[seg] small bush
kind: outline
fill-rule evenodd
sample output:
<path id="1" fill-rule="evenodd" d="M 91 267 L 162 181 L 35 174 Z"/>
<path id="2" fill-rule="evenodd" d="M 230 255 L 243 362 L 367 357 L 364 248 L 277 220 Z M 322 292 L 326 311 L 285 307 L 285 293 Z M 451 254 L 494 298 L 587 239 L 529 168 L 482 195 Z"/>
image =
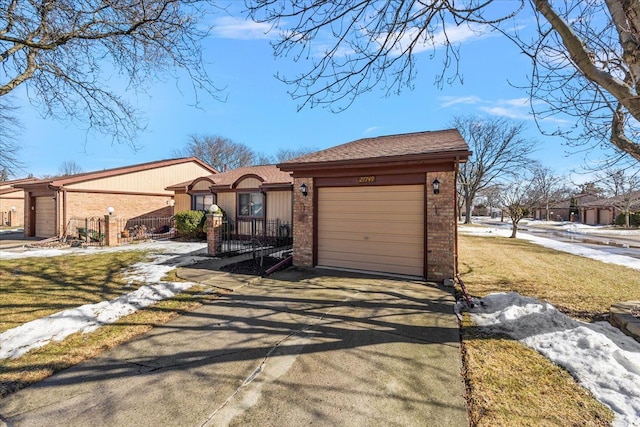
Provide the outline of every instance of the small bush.
<path id="1" fill-rule="evenodd" d="M 633 227 L 640 227 L 640 212 L 636 212 L 634 213 L 630 213 L 629 218 L 630 226 Z M 625 218 L 625 214 L 623 213 L 617 216 L 615 220 L 615 225 L 624 226 L 626 225 Z"/>
<path id="2" fill-rule="evenodd" d="M 195 238 L 204 236 L 204 228 L 206 225 L 206 216 L 204 211 L 197 211 L 191 210 L 189 211 L 182 211 L 175 214 L 175 218 L 176 230 L 181 237 Z"/>

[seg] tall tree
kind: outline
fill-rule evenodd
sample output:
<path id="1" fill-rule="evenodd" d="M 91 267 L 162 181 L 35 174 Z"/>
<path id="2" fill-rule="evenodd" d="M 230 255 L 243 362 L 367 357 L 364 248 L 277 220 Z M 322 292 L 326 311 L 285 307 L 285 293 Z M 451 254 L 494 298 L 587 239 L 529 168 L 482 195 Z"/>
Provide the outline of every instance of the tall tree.
<path id="1" fill-rule="evenodd" d="M 221 172 L 240 167 L 253 165 L 259 162 L 261 158 L 254 150 L 244 144 L 235 142 L 230 139 L 215 135 L 192 135 L 184 148 L 173 152 L 175 156 L 195 156 Z"/>
<path id="2" fill-rule="evenodd" d="M 189 77 L 195 93 L 202 90 L 215 96 L 217 92 L 203 65 L 200 42 L 208 31 L 203 25 L 205 17 L 215 3 L 211 0 L 151 0 L 127 2 L 94 0 L 23 1 L 16 0 L 0 0 L 0 97 L 4 97 L 22 86 L 26 87 L 29 101 L 40 108 L 45 116 L 76 119 L 85 122 L 88 128 L 112 135 L 115 141 L 133 144 L 135 134 L 143 127 L 138 113 L 121 94 L 133 90 L 141 93 L 149 80 L 170 76 L 181 70 Z M 114 87 L 108 87 L 108 80 L 115 80 Z M 127 87 L 127 91 L 120 90 L 118 86 Z"/>
<path id="3" fill-rule="evenodd" d="M 271 23 L 278 31 L 279 38 L 274 45 L 275 55 L 311 59 L 310 68 L 294 77 L 278 76 L 282 80 L 295 86 L 291 96 L 301 101 L 301 108 L 306 105 L 330 104 L 339 109 L 348 107 L 358 95 L 380 85 L 389 93 L 413 86 L 416 73 L 417 55 L 426 50 L 442 59 L 443 66 L 436 71 L 436 84 L 460 80 L 458 64 L 460 57 L 457 35 L 463 32 L 479 33 L 494 29 L 511 39 L 531 59 L 533 66 L 528 89 L 535 115 L 540 120 L 554 114 L 570 114 L 579 126 L 553 131 L 581 144 L 609 142 L 616 151 L 640 161 L 640 14 L 640 2 L 628 0 L 570 0 L 553 2 L 543 0 L 440 2 L 350 0 L 331 2 L 311 0 L 245 0 L 251 17 L 258 22 Z M 537 26 L 532 40 L 523 29 L 522 19 L 532 18 Z M 322 55 L 316 55 L 314 42 L 323 48 Z"/>
<path id="4" fill-rule="evenodd" d="M 472 116 L 459 116 L 454 118 L 453 124 L 460 132 L 469 145 L 473 154 L 467 162 L 460 165 L 458 175 L 459 190 L 464 202 L 466 218 L 465 223 L 470 224 L 473 201 L 478 192 L 494 183 L 499 179 L 505 179 L 516 174 L 531 165 L 532 161 L 530 155 L 535 148 L 536 142 L 523 136 L 525 128 L 522 122 L 513 122 L 503 118 L 483 118 Z"/>
<path id="5" fill-rule="evenodd" d="M 19 121 L 15 115 L 16 109 L 0 98 L 0 170 L 4 171 L 7 176 L 5 180 L 8 180 L 8 176 L 12 175 L 16 175 L 16 170 L 22 167 L 22 163 L 18 160 L 19 146 L 17 139 L 19 132 Z"/>
<path id="6" fill-rule="evenodd" d="M 62 176 L 75 175 L 83 172 L 83 168 L 79 164 L 74 161 L 65 161 L 58 167 L 58 174 Z"/>

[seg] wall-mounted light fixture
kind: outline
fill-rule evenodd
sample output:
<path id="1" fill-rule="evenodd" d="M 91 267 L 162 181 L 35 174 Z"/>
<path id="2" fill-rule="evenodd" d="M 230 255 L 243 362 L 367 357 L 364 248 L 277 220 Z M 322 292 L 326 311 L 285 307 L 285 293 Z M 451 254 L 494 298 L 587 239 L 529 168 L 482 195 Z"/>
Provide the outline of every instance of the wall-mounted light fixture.
<path id="1" fill-rule="evenodd" d="M 440 190 L 440 183 L 438 179 L 436 178 L 432 183 L 433 189 L 433 193 L 435 194 L 439 194 Z"/>
<path id="2" fill-rule="evenodd" d="M 109 206 L 107 209 L 108 214 L 111 216 L 115 210 L 112 206 Z"/>
<path id="3" fill-rule="evenodd" d="M 10 208 L 12 212 L 16 212 L 16 208 L 17 207 L 13 206 Z"/>
<path id="4" fill-rule="evenodd" d="M 171 207 L 173 207 L 175 204 L 175 200 L 173 199 L 169 199 L 171 200 L 167 200 L 166 204 L 170 206 Z"/>
<path id="5" fill-rule="evenodd" d="M 299 188 L 303 196 L 306 197 L 308 194 L 308 189 L 305 183 L 302 183 Z"/>

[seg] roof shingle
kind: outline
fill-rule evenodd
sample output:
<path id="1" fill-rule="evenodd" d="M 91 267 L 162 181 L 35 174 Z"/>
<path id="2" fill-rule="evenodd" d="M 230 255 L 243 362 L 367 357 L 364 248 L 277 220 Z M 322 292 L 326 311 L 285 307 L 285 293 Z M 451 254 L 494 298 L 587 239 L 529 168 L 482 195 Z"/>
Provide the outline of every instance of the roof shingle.
<path id="1" fill-rule="evenodd" d="M 457 129 L 449 129 L 447 130 L 419 132 L 360 139 L 293 159 L 281 164 L 286 165 L 349 161 L 353 160 L 376 159 L 393 157 L 440 154 L 455 152 L 469 153 L 469 147 Z"/>

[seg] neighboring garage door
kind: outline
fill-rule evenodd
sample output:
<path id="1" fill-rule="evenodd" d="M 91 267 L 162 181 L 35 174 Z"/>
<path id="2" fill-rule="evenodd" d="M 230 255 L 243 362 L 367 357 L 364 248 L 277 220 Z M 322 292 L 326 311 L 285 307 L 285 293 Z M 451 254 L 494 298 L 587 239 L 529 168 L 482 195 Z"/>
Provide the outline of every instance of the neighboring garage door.
<path id="1" fill-rule="evenodd" d="M 317 262 L 319 266 L 335 267 L 424 277 L 424 185 L 404 185 L 402 186 L 384 186 L 319 188 L 318 197 L 318 257 Z"/>
<path id="2" fill-rule="evenodd" d="M 55 236 L 55 202 L 51 196 L 35 197 L 35 236 L 40 237 L 51 237 Z"/>

